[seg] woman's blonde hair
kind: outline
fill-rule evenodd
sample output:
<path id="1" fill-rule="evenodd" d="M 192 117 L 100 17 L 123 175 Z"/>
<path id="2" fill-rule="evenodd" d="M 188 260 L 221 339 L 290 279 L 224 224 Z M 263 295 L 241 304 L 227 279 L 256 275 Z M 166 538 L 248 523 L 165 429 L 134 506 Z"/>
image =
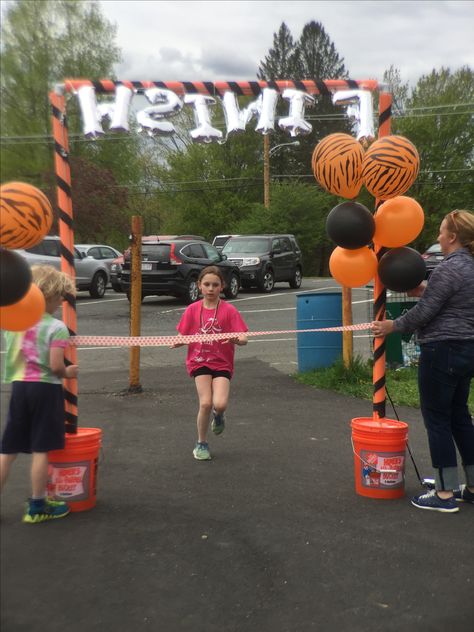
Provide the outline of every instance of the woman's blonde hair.
<path id="1" fill-rule="evenodd" d="M 474 214 L 466 210 L 455 210 L 445 215 L 446 224 L 449 231 L 455 233 L 460 242 L 463 247 L 467 247 L 472 255 L 474 256 Z"/>
<path id="2" fill-rule="evenodd" d="M 54 267 L 47 265 L 35 265 L 31 267 L 33 283 L 39 287 L 43 294 L 46 300 L 54 298 L 65 297 L 66 294 L 70 294 L 75 295 L 75 285 L 71 277 L 66 273 L 58 271 Z"/>

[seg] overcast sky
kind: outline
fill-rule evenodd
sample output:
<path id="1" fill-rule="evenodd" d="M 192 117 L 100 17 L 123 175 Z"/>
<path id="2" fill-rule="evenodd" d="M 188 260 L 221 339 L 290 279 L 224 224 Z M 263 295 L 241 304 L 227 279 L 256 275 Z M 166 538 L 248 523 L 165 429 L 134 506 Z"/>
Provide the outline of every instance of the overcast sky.
<path id="1" fill-rule="evenodd" d="M 444 65 L 454 69 L 464 65 L 474 66 L 474 0 L 448 1 L 437 0 L 373 1 L 233 1 L 101 0 L 100 4 L 106 17 L 118 26 L 117 41 L 122 51 L 123 61 L 116 69 L 118 79 L 145 80 L 222 80 L 255 79 L 259 63 L 273 44 L 273 36 L 284 20 L 295 39 L 299 38 L 303 26 L 311 20 L 320 21 L 337 49 L 353 79 L 382 79 L 384 70 L 392 64 L 400 70 L 402 79 L 413 84 L 420 76 Z"/>

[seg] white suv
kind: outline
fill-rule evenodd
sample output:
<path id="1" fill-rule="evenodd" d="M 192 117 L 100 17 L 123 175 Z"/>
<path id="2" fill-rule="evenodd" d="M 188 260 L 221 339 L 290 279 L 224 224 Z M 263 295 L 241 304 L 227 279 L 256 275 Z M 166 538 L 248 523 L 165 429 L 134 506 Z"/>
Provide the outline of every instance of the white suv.
<path id="1" fill-rule="evenodd" d="M 76 286 L 78 290 L 88 290 L 92 298 L 102 298 L 110 281 L 110 267 L 113 260 L 121 253 L 108 245 L 76 244 L 74 251 L 75 260 Z M 61 269 L 60 251 L 61 245 L 59 237 L 47 236 L 40 243 L 30 248 L 15 250 L 26 259 L 30 265 L 40 265 L 44 264 L 51 265 L 57 269 Z"/>

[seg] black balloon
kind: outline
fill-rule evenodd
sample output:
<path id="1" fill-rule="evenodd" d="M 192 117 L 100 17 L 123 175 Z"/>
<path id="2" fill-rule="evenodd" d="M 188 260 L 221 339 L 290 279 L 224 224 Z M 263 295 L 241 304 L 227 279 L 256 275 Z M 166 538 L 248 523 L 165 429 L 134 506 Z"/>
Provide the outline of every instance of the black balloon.
<path id="1" fill-rule="evenodd" d="M 328 235 L 338 246 L 348 249 L 356 249 L 361 248 L 369 244 L 373 237 L 375 230 L 375 221 L 373 215 L 366 207 L 359 203 L 349 201 L 340 204 L 332 209 L 328 215 L 326 222 L 326 230 Z"/>
<path id="2" fill-rule="evenodd" d="M 391 249 L 383 255 L 379 262 L 378 269 L 378 273 L 381 281 L 388 289 L 398 292 L 405 292 L 414 289 L 425 279 L 426 273 L 426 265 L 421 255 L 414 249 L 407 247 L 400 247 Z"/>
<path id="3" fill-rule="evenodd" d="M 6 249 L 0 248 L 0 306 L 7 306 L 15 303 L 22 299 L 30 288 L 32 277 L 30 267 L 24 258 L 16 252 Z"/>

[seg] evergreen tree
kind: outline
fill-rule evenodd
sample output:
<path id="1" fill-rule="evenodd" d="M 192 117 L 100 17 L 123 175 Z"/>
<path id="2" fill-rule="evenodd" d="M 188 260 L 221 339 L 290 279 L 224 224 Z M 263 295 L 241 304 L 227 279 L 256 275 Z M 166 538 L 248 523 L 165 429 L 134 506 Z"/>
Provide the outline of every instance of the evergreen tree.
<path id="1" fill-rule="evenodd" d="M 335 46 L 325 31 L 321 23 L 312 21 L 304 26 L 300 38 L 295 42 L 287 26 L 283 23 L 274 37 L 274 45 L 266 57 L 264 62 L 260 63 L 258 77 L 266 80 L 285 79 L 304 80 L 302 79 L 321 80 L 348 77 L 343 58 L 338 54 Z M 306 108 L 305 118 L 311 123 L 313 129 L 309 135 L 297 137 L 301 145 L 288 151 L 275 153 L 271 160 L 272 174 L 307 174 L 311 172 L 311 157 L 316 144 L 326 135 L 337 132 L 351 133 L 351 124 L 344 116 L 344 108 L 332 105 L 331 95 L 317 95 L 315 108 Z M 282 132 L 277 125 L 271 141 L 273 146 L 291 140 L 286 133 Z M 278 116 L 287 116 L 288 105 L 281 100 L 278 106 Z"/>
<path id="2" fill-rule="evenodd" d="M 273 46 L 269 51 L 264 61 L 260 63 L 257 77 L 262 80 L 291 79 L 296 79 L 298 64 L 298 53 L 291 32 L 283 21 L 278 31 L 273 36 Z"/>
<path id="3" fill-rule="evenodd" d="M 326 32 L 323 26 L 320 22 L 311 21 L 304 26 L 300 38 L 297 43 L 296 47 L 298 51 L 298 67 L 297 71 L 300 79 L 342 79 L 348 76 L 344 63 L 344 59 L 337 53 L 335 46 Z"/>

